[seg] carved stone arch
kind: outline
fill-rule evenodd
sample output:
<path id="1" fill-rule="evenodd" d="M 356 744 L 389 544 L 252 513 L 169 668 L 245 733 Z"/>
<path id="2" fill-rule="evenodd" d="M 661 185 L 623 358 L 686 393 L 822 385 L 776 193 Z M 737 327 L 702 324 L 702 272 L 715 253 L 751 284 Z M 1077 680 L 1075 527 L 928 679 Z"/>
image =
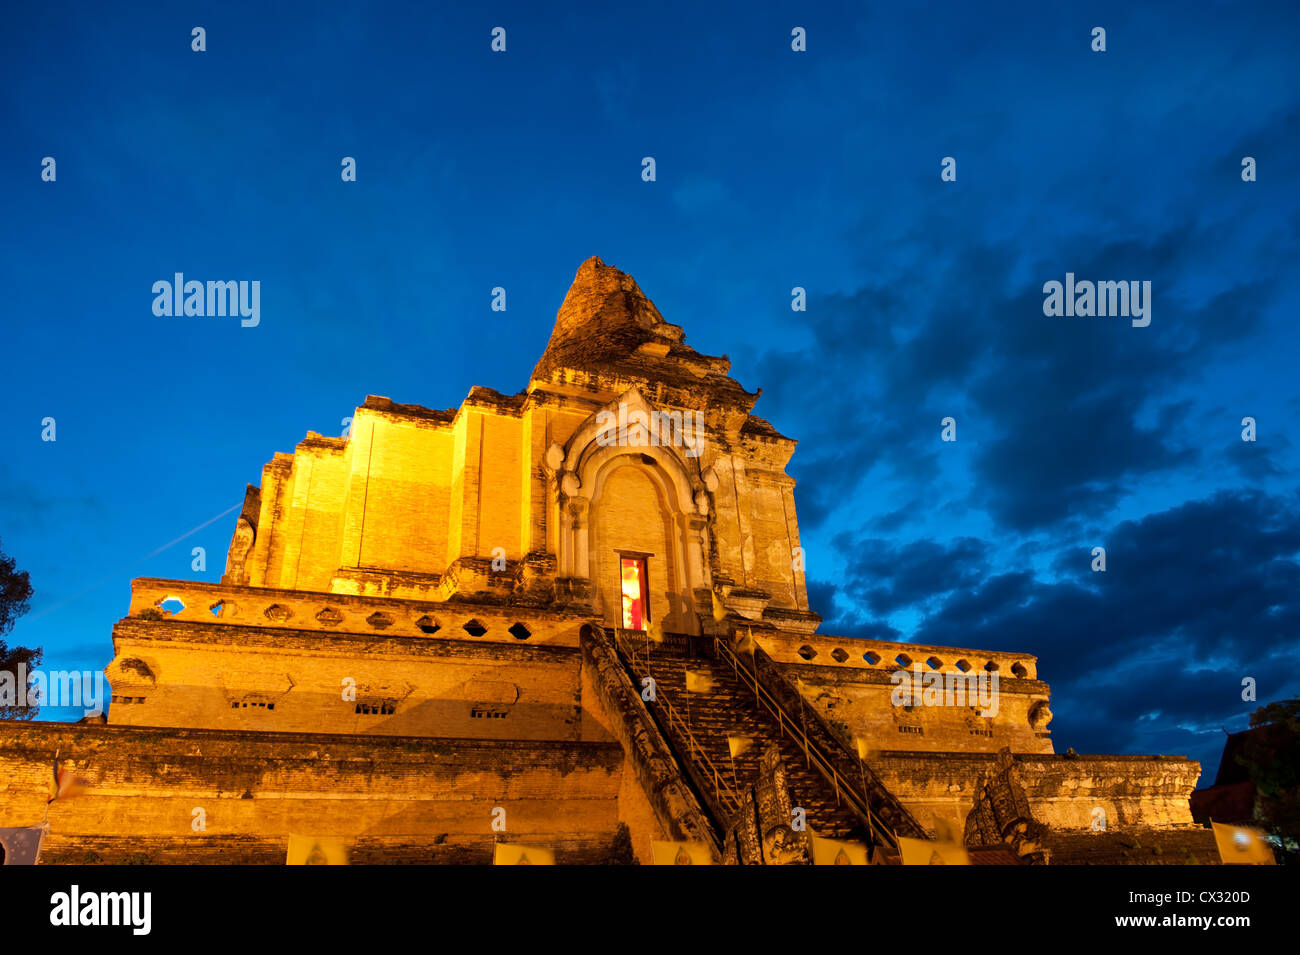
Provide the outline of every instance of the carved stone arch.
<path id="1" fill-rule="evenodd" d="M 672 627 L 697 630 L 693 593 L 710 585 L 704 555 L 709 553 L 707 503 L 699 500 L 705 486 L 679 448 L 662 445 L 622 445 L 623 432 L 612 442 L 597 440 L 603 429 L 597 424 L 597 411 L 576 431 L 563 450 L 563 460 L 555 470 L 557 504 L 561 515 L 557 557 L 561 575 L 588 579 L 595 607 L 609 625 L 616 625 L 616 613 L 603 592 L 608 581 L 598 576 L 622 541 L 601 539 L 602 510 L 609 478 L 627 466 L 650 482 L 665 528 L 663 537 L 667 550 L 654 561 L 650 571 L 651 589 L 668 602 Z M 633 388 L 602 410 L 617 412 L 618 401 L 649 414 L 653 409 Z M 605 536 L 618 536 L 607 526 Z M 557 453 L 550 455 L 552 463 L 561 456 Z"/>
<path id="2" fill-rule="evenodd" d="M 611 626 L 617 623 L 619 612 L 616 593 L 607 585 L 616 577 L 615 554 L 628 551 L 650 554 L 651 607 L 658 605 L 659 619 L 676 633 L 697 631 L 693 593 L 700 584 L 703 570 L 701 539 L 708 533 L 702 518 L 697 516 L 680 472 L 672 466 L 671 455 L 641 453 L 636 449 L 610 447 L 589 458 L 580 493 L 588 502 L 586 551 L 590 556 L 588 570 L 598 610 Z M 612 508 L 630 492 L 638 494 L 643 506 L 650 507 L 633 531 L 620 526 L 606 508 Z M 634 542 L 646 536 L 662 541 L 662 546 Z M 610 490 L 617 483 L 618 493 L 611 499 Z"/>
<path id="3" fill-rule="evenodd" d="M 636 447 L 603 446 L 585 458 L 583 469 L 578 475 L 580 484 L 578 494 L 592 501 L 598 500 L 604 482 L 613 469 L 622 464 L 616 460 L 624 457 L 653 459 L 657 466 L 646 470 L 662 488 L 677 512 L 690 515 L 696 513 L 693 488 L 685 465 L 680 460 L 673 449 L 660 446 Z"/>
<path id="4" fill-rule="evenodd" d="M 649 418 L 659 411 L 634 386 L 591 414 L 573 434 L 563 448 L 563 462 L 560 468 L 561 474 L 572 474 L 580 478 L 589 469 L 588 459 L 608 450 L 645 453 L 660 459 L 663 465 L 676 467 L 685 482 L 685 501 L 693 503 L 695 493 L 705 488 L 699 457 L 693 458 L 693 468 L 681 449 L 665 445 L 633 445 L 626 441 L 630 428 L 614 431 L 614 443 L 601 444 L 600 436 L 604 429 L 601 424 L 603 412 L 618 415 L 620 406 L 625 407 L 627 416 L 639 411 Z"/>

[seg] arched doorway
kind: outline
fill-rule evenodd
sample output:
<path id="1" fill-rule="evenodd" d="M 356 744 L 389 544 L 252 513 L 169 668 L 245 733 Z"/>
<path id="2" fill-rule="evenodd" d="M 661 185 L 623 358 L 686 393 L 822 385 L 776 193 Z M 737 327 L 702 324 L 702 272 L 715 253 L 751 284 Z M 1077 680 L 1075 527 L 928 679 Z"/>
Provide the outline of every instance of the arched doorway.
<path id="1" fill-rule="evenodd" d="M 626 627 L 632 623 L 659 622 L 667 632 L 700 633 L 696 602 L 712 586 L 704 555 L 708 553 L 708 496 L 698 459 L 687 460 L 678 447 L 646 443 L 622 432 L 614 442 L 597 427 L 598 416 L 594 413 L 571 437 L 564 447 L 554 446 L 548 453 L 548 468 L 555 482 L 556 548 L 559 576 L 586 579 L 593 608 L 607 627 Z M 620 396 L 619 403 L 649 413 L 649 407 L 634 389 Z"/>
<path id="2" fill-rule="evenodd" d="M 689 624 L 689 615 L 684 613 L 684 589 L 671 505 L 656 474 L 654 458 L 628 453 L 611 461 L 591 505 L 591 545 L 593 588 L 599 603 L 598 610 L 607 625 L 643 630 L 648 620 L 658 621 L 669 632 L 682 632 Z"/>

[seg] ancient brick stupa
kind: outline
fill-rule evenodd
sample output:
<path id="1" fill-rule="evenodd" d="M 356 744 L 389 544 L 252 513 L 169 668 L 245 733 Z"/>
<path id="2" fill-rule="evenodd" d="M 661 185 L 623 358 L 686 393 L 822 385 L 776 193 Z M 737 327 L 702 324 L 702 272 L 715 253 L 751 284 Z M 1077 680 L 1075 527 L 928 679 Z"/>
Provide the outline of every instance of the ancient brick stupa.
<path id="1" fill-rule="evenodd" d="M 1213 861 L 1210 833 L 1192 827 L 1187 803 L 1200 766 L 1179 756 L 1054 756 L 1048 690 L 1030 653 L 924 646 L 823 635 L 807 597 L 792 479 L 785 472 L 796 443 L 752 413 L 757 397 L 730 377 L 728 359 L 696 353 L 625 273 L 593 257 L 580 267 L 526 388 L 513 396 L 475 386 L 458 409 L 436 410 L 371 395 L 356 411 L 346 438 L 308 434 L 292 453 L 277 453 L 245 496 L 221 584 L 137 578 L 128 614 L 113 627 L 112 702 L 106 724 L 0 723 L 0 827 L 41 824 L 54 754 L 86 782 L 85 792 L 50 806 L 42 861 L 284 862 L 291 834 L 345 844 L 354 862 L 489 863 L 497 843 L 550 850 L 559 863 L 653 861 L 656 843 L 677 844 L 672 861 L 810 862 L 816 836 L 865 846 L 874 862 L 898 861 L 899 838 L 932 838 L 946 820 L 957 826 L 974 862 Z M 900 699 L 898 672 L 917 678 Z"/>

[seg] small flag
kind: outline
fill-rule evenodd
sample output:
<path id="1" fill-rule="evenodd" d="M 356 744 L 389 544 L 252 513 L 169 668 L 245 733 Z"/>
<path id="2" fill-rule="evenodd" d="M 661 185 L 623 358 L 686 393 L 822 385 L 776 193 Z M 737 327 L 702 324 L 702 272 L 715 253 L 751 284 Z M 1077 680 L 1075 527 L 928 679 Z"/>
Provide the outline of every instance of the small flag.
<path id="1" fill-rule="evenodd" d="M 964 846 L 949 842 L 938 842 L 901 837 L 898 840 L 903 865 L 970 865 L 970 860 Z"/>
<path id="2" fill-rule="evenodd" d="M 47 805 L 61 798 L 68 798 L 78 795 L 83 792 L 86 787 L 85 780 L 76 775 L 74 771 L 65 764 L 61 764 L 56 753 L 54 761 L 50 786 L 50 794 Z"/>
<path id="3" fill-rule="evenodd" d="M 348 865 L 348 849 L 341 840 L 333 838 L 291 835 L 289 837 L 286 865 Z"/>
<path id="4" fill-rule="evenodd" d="M 857 842 L 833 840 L 812 836 L 814 865 L 868 865 L 868 851 L 865 845 Z"/>
<path id="5" fill-rule="evenodd" d="M 746 737 L 732 736 L 728 736 L 728 746 L 732 760 L 751 750 L 753 743 L 752 739 Z"/>
<path id="6" fill-rule="evenodd" d="M 712 853 L 705 844 L 684 841 L 670 842 L 652 841 L 653 865 L 713 865 Z"/>
<path id="7" fill-rule="evenodd" d="M 704 694 L 712 692 L 712 677 L 707 673 L 688 669 L 685 674 L 685 688 L 687 692 Z"/>
<path id="8" fill-rule="evenodd" d="M 493 865 L 555 865 L 554 851 L 544 848 L 514 844 L 496 843 L 494 851 Z"/>
<path id="9" fill-rule="evenodd" d="M 43 827 L 29 827 L 27 828 L 0 828 L 0 856 L 4 865 L 36 865 L 44 832 Z"/>
<path id="10" fill-rule="evenodd" d="M 662 623 L 657 621 L 649 621 L 646 628 L 646 633 L 649 639 L 655 643 L 660 644 L 664 643 L 664 635 Z"/>
<path id="11" fill-rule="evenodd" d="M 860 737 L 854 737 L 855 746 L 859 759 L 864 761 L 868 758 L 869 752 L 868 746 L 865 740 Z"/>
<path id="12" fill-rule="evenodd" d="M 721 621 L 725 619 L 728 614 L 728 610 L 719 598 L 716 592 L 712 592 L 712 614 L 715 621 Z"/>
<path id="13" fill-rule="evenodd" d="M 1221 860 L 1225 864 L 1253 864 L 1272 865 L 1276 864 L 1272 850 L 1261 832 L 1248 828 L 1212 823 L 1214 833 Z"/>
<path id="14" fill-rule="evenodd" d="M 934 824 L 937 842 L 948 843 L 959 845 L 964 845 L 964 826 L 956 819 L 946 817 L 934 816 Z"/>
<path id="15" fill-rule="evenodd" d="M 755 649 L 755 642 L 752 635 L 752 631 L 747 630 L 744 634 L 737 633 L 736 638 L 736 649 L 742 652 L 753 653 Z"/>

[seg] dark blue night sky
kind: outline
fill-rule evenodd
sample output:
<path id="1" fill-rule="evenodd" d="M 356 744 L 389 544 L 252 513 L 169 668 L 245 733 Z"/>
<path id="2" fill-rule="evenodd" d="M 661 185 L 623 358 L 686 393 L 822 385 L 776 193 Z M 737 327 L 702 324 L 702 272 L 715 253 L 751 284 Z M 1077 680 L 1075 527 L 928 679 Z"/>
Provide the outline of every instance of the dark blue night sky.
<path id="1" fill-rule="evenodd" d="M 235 515 L 174 541 L 237 503 L 275 451 L 290 451 L 309 429 L 333 435 L 368 393 L 438 408 L 456 407 L 475 383 L 511 393 L 523 388 L 578 264 L 593 254 L 629 272 L 698 351 L 731 355 L 736 379 L 763 392 L 755 411 L 801 442 L 792 464 L 813 600 L 826 632 L 1035 653 L 1052 691 L 1057 752 L 1185 753 L 1216 767 L 1223 729 L 1245 728 L 1242 678 L 1256 678 L 1260 703 L 1300 693 L 1299 449 L 1300 9 L 1294 4 L 880 4 L 705 4 L 694 2 L 540 11 L 534 3 L 432 11 L 429 4 L 177 5 L 23 4 L 8 10 L 0 45 L 0 261 L 5 289 L 0 538 L 37 590 L 9 642 L 45 646 L 47 668 L 103 668 L 135 575 L 218 580 Z M 174 275 L 261 281 L 261 322 L 154 316 L 152 284 Z M 1152 322 L 1043 315 L 1044 282 L 1078 279 L 1152 282 Z M 341 157 L 357 158 L 357 182 L 340 181 Z M 1107 548 L 1107 572 L 1090 571 L 1092 547 Z M 191 52 L 191 27 L 207 29 L 207 52 Z M 207 548 L 207 572 L 191 571 L 191 547 Z M 807 312 L 790 310 L 792 287 L 808 289 Z M 940 181 L 942 157 L 957 159 L 957 182 Z M 807 53 L 789 48 L 794 26 L 807 28 Z M 939 440 L 943 417 L 957 419 L 957 442 Z M 507 52 L 490 51 L 494 26 L 507 28 Z M 489 309 L 495 286 L 507 289 L 507 312 Z M 1106 53 L 1091 51 L 1093 27 L 1107 29 Z M 40 181 L 44 156 L 56 158 L 57 181 Z M 1240 440 L 1245 416 L 1257 419 L 1258 441 Z M 41 441 L 43 418 L 57 419 L 57 442 Z M 641 181 L 644 156 L 656 158 L 657 182 Z M 1257 160 L 1257 182 L 1242 182 L 1244 156 Z"/>

